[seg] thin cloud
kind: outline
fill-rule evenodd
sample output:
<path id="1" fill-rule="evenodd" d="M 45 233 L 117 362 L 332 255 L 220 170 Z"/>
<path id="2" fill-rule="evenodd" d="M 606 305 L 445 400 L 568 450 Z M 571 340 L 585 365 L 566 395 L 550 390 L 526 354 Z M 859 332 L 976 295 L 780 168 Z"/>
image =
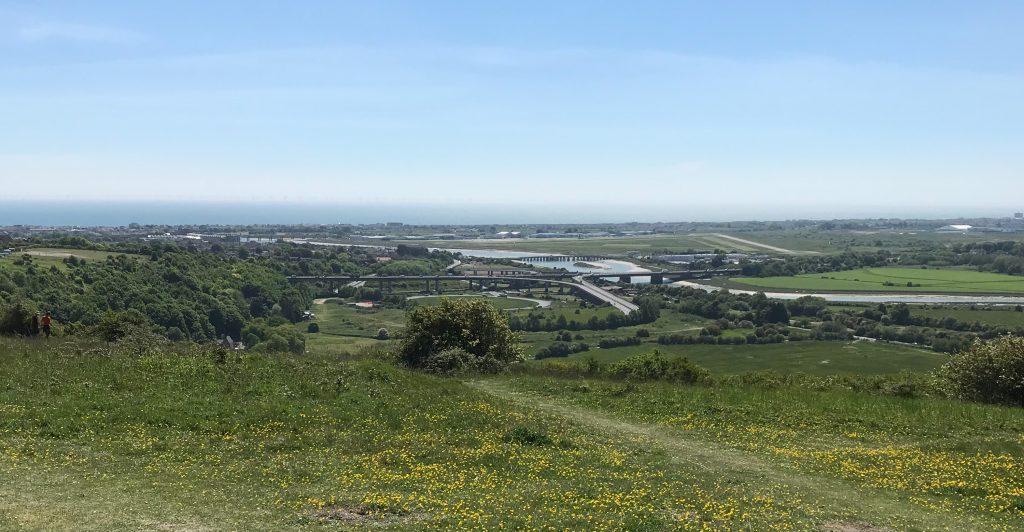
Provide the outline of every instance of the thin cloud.
<path id="1" fill-rule="evenodd" d="M 60 22 L 44 22 L 24 26 L 18 30 L 18 36 L 23 42 L 36 43 L 50 41 L 65 41 L 110 44 L 132 44 L 143 40 L 143 35 L 137 32 L 119 28 Z"/>

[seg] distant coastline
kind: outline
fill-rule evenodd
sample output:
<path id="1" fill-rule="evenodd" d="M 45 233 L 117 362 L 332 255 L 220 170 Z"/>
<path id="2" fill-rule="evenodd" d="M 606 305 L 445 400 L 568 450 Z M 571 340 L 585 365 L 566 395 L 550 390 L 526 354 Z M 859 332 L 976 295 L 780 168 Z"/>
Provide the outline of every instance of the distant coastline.
<path id="1" fill-rule="evenodd" d="M 355 224 L 368 224 L 394 222 L 417 225 L 548 224 L 644 223 L 667 222 L 724 222 L 755 219 L 768 220 L 859 218 L 886 217 L 912 219 L 947 219 L 956 216 L 994 217 L 1005 216 L 1008 211 L 994 208 L 981 212 L 950 212 L 940 209 L 930 212 L 908 210 L 901 213 L 869 212 L 805 212 L 785 206 L 765 205 L 757 208 L 741 205 L 724 208 L 720 205 L 697 205 L 673 207 L 661 205 L 605 205 L 489 204 L 473 202 L 462 204 L 402 204 L 370 203 L 334 204 L 300 202 L 166 201 L 125 201 L 23 200 L 0 198 L 0 226 L 20 225 L 56 227 L 65 226 L 91 227 L 104 226 L 125 226 L 131 223 L 164 225 Z"/>

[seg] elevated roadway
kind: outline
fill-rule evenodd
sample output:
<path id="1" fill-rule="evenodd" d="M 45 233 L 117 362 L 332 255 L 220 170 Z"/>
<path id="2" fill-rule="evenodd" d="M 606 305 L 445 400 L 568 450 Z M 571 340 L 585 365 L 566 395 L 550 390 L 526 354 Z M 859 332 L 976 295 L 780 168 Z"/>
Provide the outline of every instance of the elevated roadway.
<path id="1" fill-rule="evenodd" d="M 698 279 L 719 276 L 733 276 L 742 274 L 740 269 L 719 269 L 717 270 L 688 270 L 653 272 L 614 273 L 594 272 L 582 273 L 578 272 L 551 272 L 524 274 L 519 272 L 513 275 L 465 275 L 450 273 L 443 275 L 364 275 L 291 276 L 287 279 L 292 282 L 322 282 L 345 283 L 357 281 L 398 281 L 421 280 L 427 281 L 442 280 L 505 280 L 509 279 L 538 281 L 543 280 L 559 280 L 583 278 L 589 279 L 598 278 L 617 278 L 625 282 L 635 278 L 652 278 L 652 284 L 660 284 L 667 279 Z"/>
<path id="2" fill-rule="evenodd" d="M 607 303 L 627 315 L 639 309 L 637 305 L 592 283 L 587 279 L 602 278 L 617 278 L 623 282 L 628 282 L 635 277 L 650 277 L 652 284 L 661 284 L 668 278 L 695 279 L 717 275 L 736 275 L 741 272 L 736 269 L 721 269 L 716 270 L 628 273 L 616 273 L 612 274 L 594 273 L 581 274 L 577 272 L 540 273 L 529 275 L 461 275 L 450 273 L 446 275 L 388 276 L 378 276 L 374 275 L 360 276 L 333 275 L 329 276 L 294 276 L 288 278 L 290 282 L 302 282 L 325 283 L 331 286 L 338 284 L 346 284 L 350 286 L 361 286 L 369 281 L 377 281 L 381 287 L 396 281 L 425 281 L 428 293 L 430 289 L 430 282 L 434 283 L 435 291 L 440 293 L 440 281 L 455 280 L 468 281 L 472 287 L 473 282 L 478 282 L 481 287 L 486 283 L 498 281 L 543 283 L 547 286 L 567 286 L 585 299 L 600 303 Z"/>
<path id="3" fill-rule="evenodd" d="M 578 284 L 568 283 L 579 288 L 577 289 L 583 291 L 592 297 L 599 300 L 610 304 L 617 309 L 627 315 L 634 311 L 640 310 L 638 306 L 624 299 L 601 288 L 588 282 L 582 276 L 576 278 Z"/>

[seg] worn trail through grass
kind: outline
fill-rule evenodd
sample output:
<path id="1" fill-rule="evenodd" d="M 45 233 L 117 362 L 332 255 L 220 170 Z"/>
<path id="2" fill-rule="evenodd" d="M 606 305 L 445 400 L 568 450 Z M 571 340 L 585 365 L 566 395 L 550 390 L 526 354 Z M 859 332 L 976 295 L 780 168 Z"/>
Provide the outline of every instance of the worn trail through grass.
<path id="1" fill-rule="evenodd" d="M 804 471 L 791 464 L 771 460 L 753 453 L 736 449 L 668 427 L 621 418 L 593 409 L 555 401 L 517 390 L 505 383 L 493 380 L 480 380 L 469 383 L 473 387 L 522 406 L 532 407 L 548 414 L 560 417 L 611 437 L 640 439 L 649 443 L 654 451 L 662 451 L 671 463 L 709 477 L 724 478 L 731 483 L 776 484 L 797 492 L 807 505 L 837 517 L 848 516 L 853 519 L 847 523 L 830 519 L 819 524 L 823 530 L 840 525 L 858 527 L 850 529 L 865 530 L 914 529 L 927 530 L 972 529 L 988 528 L 990 522 L 970 516 L 955 515 L 917 507 L 903 495 L 884 490 L 861 486 L 851 482 Z M 900 516 L 900 523 L 887 522 L 890 516 Z"/>

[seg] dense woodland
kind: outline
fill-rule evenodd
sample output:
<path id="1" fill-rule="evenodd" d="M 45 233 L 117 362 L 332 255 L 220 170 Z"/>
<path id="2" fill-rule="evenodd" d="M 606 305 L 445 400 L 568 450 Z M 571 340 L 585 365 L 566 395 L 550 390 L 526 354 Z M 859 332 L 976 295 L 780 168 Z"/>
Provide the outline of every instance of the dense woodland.
<path id="1" fill-rule="evenodd" d="M 24 254 L 0 269 L 0 334 L 30 334 L 30 316 L 38 312 L 51 312 L 64 332 L 73 333 L 104 329 L 107 339 L 115 339 L 135 326 L 174 340 L 211 341 L 228 337 L 253 345 L 263 344 L 265 349 L 302 351 L 303 339 L 290 324 L 301 320 L 314 295 L 309 285 L 288 283 L 288 275 L 313 275 L 383 273 L 437 273 L 450 263 L 450 255 L 405 247 L 387 256 L 387 262 L 367 250 L 316 249 L 306 246 L 278 244 L 266 249 L 226 248 L 216 244 L 205 250 L 164 243 L 101 245 L 78 238 L 57 240 L 48 245 L 109 252 L 104 260 L 87 260 L 72 256 L 58 262 Z"/>

